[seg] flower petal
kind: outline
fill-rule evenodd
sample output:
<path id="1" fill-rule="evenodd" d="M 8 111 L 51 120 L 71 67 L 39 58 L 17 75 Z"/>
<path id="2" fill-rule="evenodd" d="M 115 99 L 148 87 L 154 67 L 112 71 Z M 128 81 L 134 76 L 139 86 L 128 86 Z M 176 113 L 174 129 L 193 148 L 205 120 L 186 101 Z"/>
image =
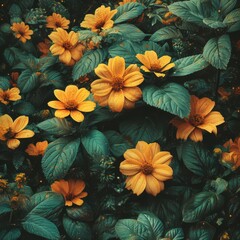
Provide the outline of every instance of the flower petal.
<path id="1" fill-rule="evenodd" d="M 111 90 L 112 92 L 112 87 L 110 83 L 100 79 L 93 81 L 91 85 L 91 91 L 95 94 L 99 96 L 104 96 L 110 94 Z"/>
<path id="2" fill-rule="evenodd" d="M 14 122 L 13 123 L 11 128 L 12 132 L 17 133 L 19 132 L 26 127 L 29 121 L 29 118 L 26 116 L 21 116 L 17 118 L 16 118 Z"/>
<path id="3" fill-rule="evenodd" d="M 112 80 L 112 74 L 109 68 L 106 64 L 99 64 L 97 68 L 95 69 L 95 73 L 99 78 L 104 80 L 107 81 L 111 82 Z"/>
<path id="4" fill-rule="evenodd" d="M 137 71 L 129 73 L 125 76 L 124 77 L 124 87 L 135 87 L 141 84 L 144 80 L 144 78 L 141 72 Z"/>
<path id="5" fill-rule="evenodd" d="M 216 126 L 217 126 L 225 122 L 223 117 L 220 112 L 214 111 L 212 112 L 211 112 L 206 116 L 204 120 L 204 124 L 212 124 Z"/>
<path id="6" fill-rule="evenodd" d="M 127 176 L 131 176 L 137 174 L 139 171 L 140 173 L 141 166 L 138 164 L 132 164 L 131 161 L 123 161 L 122 163 L 121 161 L 120 168 L 120 172 L 125 175 Z"/>
<path id="7" fill-rule="evenodd" d="M 81 112 L 77 111 L 71 111 L 70 114 L 71 118 L 75 121 L 78 122 L 82 122 L 84 120 L 84 116 Z"/>
<path id="8" fill-rule="evenodd" d="M 152 157 L 153 158 L 152 152 L 149 145 L 147 145 L 149 144 L 143 141 L 138 141 L 137 146 L 136 144 L 136 149 L 140 151 L 144 157 L 144 160 L 149 163 L 153 162 L 152 161 Z"/>
<path id="9" fill-rule="evenodd" d="M 96 105 L 97 104 L 91 101 L 83 101 L 85 102 L 81 102 L 78 107 L 77 109 L 82 112 L 91 112 L 95 109 Z"/>
<path id="10" fill-rule="evenodd" d="M 194 130 L 189 136 L 190 139 L 195 142 L 202 141 L 203 139 L 202 130 L 197 128 L 194 129 Z"/>
<path id="11" fill-rule="evenodd" d="M 153 166 L 156 167 L 160 164 L 165 164 L 169 165 L 172 159 L 172 155 L 169 152 L 165 151 L 161 151 L 154 155 L 153 159 L 152 163 L 153 161 Z"/>
<path id="12" fill-rule="evenodd" d="M 65 118 L 65 117 L 69 116 L 70 112 L 69 110 L 56 110 L 55 113 L 55 117 L 61 118 Z"/>
<path id="13" fill-rule="evenodd" d="M 114 77 L 121 77 L 119 78 L 123 77 L 125 70 L 125 61 L 123 57 L 115 56 L 117 57 L 111 58 L 110 58 L 108 63 L 109 69 Z"/>
<path id="14" fill-rule="evenodd" d="M 74 198 L 73 200 L 72 198 L 72 202 L 77 205 L 80 206 L 82 205 L 84 201 L 82 199 L 78 198 Z"/>
<path id="15" fill-rule="evenodd" d="M 17 148 L 20 144 L 20 141 L 17 139 L 9 139 L 7 142 L 7 144 L 8 148 L 13 149 L 13 150 Z"/>
<path id="16" fill-rule="evenodd" d="M 129 149 L 124 153 L 124 157 L 126 160 L 130 159 L 134 159 L 140 162 L 143 162 L 144 161 L 144 157 L 140 151 L 134 148 L 133 149 Z"/>
<path id="17" fill-rule="evenodd" d="M 125 97 L 129 100 L 133 102 L 135 102 L 139 100 L 139 98 L 140 100 L 142 96 L 142 92 L 140 88 L 138 87 L 133 87 L 129 88 L 123 88 L 123 92 Z"/>
<path id="18" fill-rule="evenodd" d="M 4 129 L 8 129 L 12 126 L 13 122 L 12 118 L 8 115 L 6 114 L 2 115 L 4 116 L 0 116 L 0 127 Z"/>
<path id="19" fill-rule="evenodd" d="M 152 152 L 152 155 L 155 156 L 159 151 L 160 153 L 160 145 L 158 143 L 154 142 L 155 143 L 150 143 L 149 146 Z"/>
<path id="20" fill-rule="evenodd" d="M 35 135 L 35 133 L 31 130 L 26 129 L 24 130 L 23 130 L 19 132 L 15 135 L 15 138 L 29 138 Z"/>
<path id="21" fill-rule="evenodd" d="M 54 89 L 54 94 L 58 100 L 59 100 L 64 103 L 66 103 L 68 99 L 67 98 L 67 97 L 64 91 L 56 89 L 55 91 Z"/>
<path id="22" fill-rule="evenodd" d="M 83 102 L 83 101 L 89 97 L 90 93 L 90 91 L 89 91 L 85 88 L 79 88 L 81 89 L 77 90 L 75 97 L 75 100 L 79 103 Z"/>
<path id="23" fill-rule="evenodd" d="M 173 173 L 173 169 L 169 166 L 165 164 L 162 164 L 157 167 L 155 167 L 152 173 L 152 174 L 157 180 L 161 181 L 165 181 L 171 179 L 172 179 Z"/>
<path id="24" fill-rule="evenodd" d="M 145 190 L 146 186 L 146 176 L 140 172 L 140 173 L 137 174 L 131 177 L 128 177 L 127 181 L 126 179 L 126 188 L 128 189 L 132 189 L 133 193 L 139 195 Z"/>
<path id="25" fill-rule="evenodd" d="M 65 109 L 65 105 L 61 102 L 59 101 L 50 101 L 49 103 L 48 101 L 48 106 L 55 109 Z"/>
<path id="26" fill-rule="evenodd" d="M 146 178 L 146 192 L 154 196 L 155 196 L 160 192 L 162 188 L 159 181 L 153 176 L 151 175 L 147 175 Z"/>
<path id="27" fill-rule="evenodd" d="M 211 111 L 214 107 L 215 106 L 215 102 L 210 99 L 206 97 L 199 99 L 196 105 L 196 113 L 197 113 L 204 117 L 211 112 Z"/>
<path id="28" fill-rule="evenodd" d="M 112 91 L 109 96 L 108 101 L 109 108 L 114 112 L 121 112 L 123 108 L 124 104 L 124 95 L 122 90 L 118 91 Z"/>
<path id="29" fill-rule="evenodd" d="M 168 70 L 176 66 L 175 65 L 174 63 L 171 63 L 165 66 L 165 67 L 161 69 L 161 72 L 167 71 Z"/>
<path id="30" fill-rule="evenodd" d="M 63 54 L 59 55 L 59 60 L 64 63 L 66 64 L 70 63 L 71 59 L 71 54 L 69 50 L 65 50 Z"/>
<path id="31" fill-rule="evenodd" d="M 171 59 L 171 57 L 166 55 L 163 56 L 158 59 L 159 64 L 161 67 L 165 67 L 166 65 L 170 63 Z"/>

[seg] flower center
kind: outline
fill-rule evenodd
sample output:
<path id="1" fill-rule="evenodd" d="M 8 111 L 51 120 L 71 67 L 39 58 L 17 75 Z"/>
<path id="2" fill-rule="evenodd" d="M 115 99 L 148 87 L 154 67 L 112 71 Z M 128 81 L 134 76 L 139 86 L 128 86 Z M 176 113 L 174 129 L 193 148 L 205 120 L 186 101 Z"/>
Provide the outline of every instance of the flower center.
<path id="1" fill-rule="evenodd" d="M 8 130 L 4 135 L 5 138 L 8 139 L 12 139 L 15 135 L 16 134 L 12 132 L 10 127 Z"/>
<path id="2" fill-rule="evenodd" d="M 70 201 L 73 200 L 74 197 L 72 193 L 68 193 L 66 196 L 66 200 Z"/>
<path id="3" fill-rule="evenodd" d="M 105 25 L 105 21 L 103 20 L 101 20 L 97 22 L 95 26 L 96 29 L 100 29 Z"/>
<path id="4" fill-rule="evenodd" d="M 7 92 L 3 92 L 2 94 L 2 98 L 4 101 L 8 101 L 9 99 L 9 94 Z"/>
<path id="5" fill-rule="evenodd" d="M 152 64 L 151 65 L 151 70 L 156 72 L 160 72 L 161 68 L 162 67 L 158 65 L 160 64 L 154 63 Z"/>
<path id="6" fill-rule="evenodd" d="M 73 47 L 73 45 L 69 42 L 68 41 L 63 43 L 63 47 L 68 50 L 72 49 Z"/>
<path id="7" fill-rule="evenodd" d="M 145 175 L 149 175 L 153 172 L 153 168 L 151 164 L 147 163 L 145 163 L 141 168 L 142 173 Z"/>
<path id="8" fill-rule="evenodd" d="M 76 109 L 78 105 L 76 101 L 74 100 L 69 100 L 65 105 L 65 106 L 67 110 L 72 110 Z"/>
<path id="9" fill-rule="evenodd" d="M 120 91 L 123 87 L 123 79 L 118 77 L 114 77 L 113 80 L 112 87 L 114 91 Z"/>
<path id="10" fill-rule="evenodd" d="M 203 123 L 204 119 L 204 117 L 200 116 L 202 115 L 196 114 L 192 116 L 190 116 L 189 120 L 190 124 L 196 127 L 197 126 Z"/>
<path id="11" fill-rule="evenodd" d="M 56 28 L 63 26 L 61 24 L 61 22 L 57 21 L 56 21 L 55 24 Z"/>

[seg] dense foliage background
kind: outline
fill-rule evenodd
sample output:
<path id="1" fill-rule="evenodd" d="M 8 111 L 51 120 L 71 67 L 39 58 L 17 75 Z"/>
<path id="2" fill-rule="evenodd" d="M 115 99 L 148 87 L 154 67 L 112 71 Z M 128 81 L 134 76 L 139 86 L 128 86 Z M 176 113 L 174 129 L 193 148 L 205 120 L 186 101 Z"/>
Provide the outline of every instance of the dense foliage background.
<path id="1" fill-rule="evenodd" d="M 10 240 L 15 239 L 131 239 L 212 240 L 240 239 L 240 177 L 239 173 L 240 157 L 240 2 L 236 0 L 214 0 L 164 1 L 146 0 L 132 1 L 119 5 L 119 1 L 49 0 L 0 0 L 0 119 L 0 239 Z M 152 50 L 160 57 L 169 55 L 174 66 L 165 71 L 163 76 L 158 77 L 154 72 L 162 72 L 149 67 L 149 73 L 140 68 L 144 80 L 140 85 L 142 95 L 133 108 L 116 111 L 108 106 L 100 106 L 93 93 L 88 96 L 88 101 L 96 102 L 96 107 L 84 114 L 84 121 L 78 122 L 70 117 L 59 118 L 55 116 L 55 110 L 47 104 L 56 99 L 56 90 L 65 90 L 67 86 L 72 85 L 94 92 L 93 82 L 100 78 L 95 69 L 102 63 L 107 65 L 110 58 L 123 57 L 127 67 L 131 64 L 145 65 L 135 56 Z M 155 196 L 144 192 L 138 196 L 124 187 L 126 178 L 119 169 L 126 150 L 135 148 L 139 141 L 150 143 L 156 142 L 160 144 L 161 150 L 170 152 L 173 157 L 170 165 L 173 170 L 173 179 L 164 182 L 166 188 Z M 194 94 L 200 99 L 205 97 L 215 102 L 214 110 L 224 117 L 224 123 L 217 124 L 217 134 L 208 133 L 208 128 L 204 128 L 202 142 L 176 136 L 177 129 L 172 122 L 175 119 L 193 123 L 189 116 L 193 110 L 190 102 Z M 78 34 L 78 42 L 83 48 L 83 55 L 68 65 L 48 48 L 55 43 L 49 36 L 55 30 L 47 27 L 47 17 L 56 12 L 70 21 L 68 32 L 73 31 Z M 64 179 L 68 181 L 81 179 L 86 185 L 84 190 L 88 193 L 81 204 L 65 205 L 66 195 L 63 190 L 57 193 L 52 184 Z M 112 27 L 95 31 L 80 26 L 87 14 L 92 14 L 102 5 L 118 10 L 112 18 L 114 23 Z M 24 22 L 34 33 L 24 42 L 18 39 L 13 27 L 15 23 Z M 25 127 L 35 135 L 19 137 L 20 145 L 13 147 L 8 141 L 13 135 L 13 130 L 23 131 Z M 7 121 L 1 119 L 7 114 L 13 120 L 26 115 L 24 127 L 10 125 L 6 127 Z M 21 92 L 10 99 L 6 92 L 15 87 Z M 37 148 L 35 143 L 47 141 Z"/>

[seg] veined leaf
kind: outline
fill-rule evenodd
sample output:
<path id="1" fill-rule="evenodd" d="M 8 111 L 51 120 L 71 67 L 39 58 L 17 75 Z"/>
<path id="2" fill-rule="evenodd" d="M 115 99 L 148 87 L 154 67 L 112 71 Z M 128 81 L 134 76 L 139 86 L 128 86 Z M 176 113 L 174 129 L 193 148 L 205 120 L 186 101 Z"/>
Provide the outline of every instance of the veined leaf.
<path id="1" fill-rule="evenodd" d="M 35 73 L 37 72 L 33 72 L 29 69 L 25 69 L 20 75 L 17 82 L 21 92 L 23 93 L 27 93 L 33 90 L 38 84 L 38 75 Z"/>
<path id="2" fill-rule="evenodd" d="M 74 206 L 66 208 L 67 215 L 71 218 L 71 219 L 80 221 L 89 222 L 93 221 L 94 217 L 94 213 L 93 210 L 90 205 L 85 202 L 84 203 L 82 206 Z"/>
<path id="3" fill-rule="evenodd" d="M 230 37 L 226 34 L 222 36 L 217 38 L 213 38 L 208 41 L 204 47 L 203 53 L 203 57 L 213 66 L 218 69 L 226 69 L 231 56 L 231 44 Z"/>
<path id="4" fill-rule="evenodd" d="M 143 100 L 148 104 L 152 106 L 163 110 L 167 112 L 169 112 L 182 118 L 188 116 L 190 111 L 190 96 L 188 92 L 185 88 L 178 84 L 174 83 L 170 83 L 161 88 L 161 89 L 155 86 L 151 85 L 148 86 L 143 89 Z"/>
<path id="5" fill-rule="evenodd" d="M 1 205 L 0 203 L 0 215 L 7 213 L 12 211 L 12 209 L 10 205 L 6 203 L 2 203 Z"/>
<path id="6" fill-rule="evenodd" d="M 221 28 L 226 28 L 227 26 L 227 25 L 220 21 L 209 19 L 205 18 L 204 20 L 203 18 L 203 23 L 204 23 L 208 26 L 214 29 Z"/>
<path id="7" fill-rule="evenodd" d="M 227 25 L 228 27 L 228 32 L 230 32 L 239 31 L 240 29 L 240 8 L 239 8 L 237 9 L 236 9 L 231 12 L 227 15 L 223 21 L 223 23 Z"/>
<path id="8" fill-rule="evenodd" d="M 176 38 L 182 38 L 182 34 L 181 31 L 174 26 L 168 26 L 163 28 L 162 28 L 157 31 L 151 36 L 150 40 L 154 42 L 157 42 L 166 40 Z"/>
<path id="9" fill-rule="evenodd" d="M 167 238 L 173 240 L 184 240 L 184 233 L 182 228 L 175 228 L 170 230 L 165 234 L 165 238 Z"/>
<path id="10" fill-rule="evenodd" d="M 9 229 L 5 229 L 0 231 L 0 239 L 3 240 L 16 240 L 20 238 L 21 234 L 21 232 L 19 228 L 13 228 Z"/>
<path id="11" fill-rule="evenodd" d="M 71 140 L 70 138 L 59 138 L 49 144 L 44 155 L 42 159 L 42 167 L 44 174 L 46 178 L 49 182 L 53 182 L 54 180 L 63 178 L 65 176 L 75 160 L 75 159 L 77 155 L 80 142 L 80 139 Z"/>
<path id="12" fill-rule="evenodd" d="M 200 222 L 196 225 L 191 227 L 189 231 L 188 238 L 192 240 L 214 240 L 214 235 L 216 230 L 213 226 L 206 222 Z"/>
<path id="13" fill-rule="evenodd" d="M 213 0 L 211 1 L 213 5 L 216 10 L 216 11 L 220 11 L 220 13 L 222 16 L 226 16 L 227 14 L 233 10 L 237 2 L 237 0 Z"/>
<path id="14" fill-rule="evenodd" d="M 0 88 L 4 90 L 6 90 L 10 88 L 10 82 L 8 77 L 0 76 Z"/>

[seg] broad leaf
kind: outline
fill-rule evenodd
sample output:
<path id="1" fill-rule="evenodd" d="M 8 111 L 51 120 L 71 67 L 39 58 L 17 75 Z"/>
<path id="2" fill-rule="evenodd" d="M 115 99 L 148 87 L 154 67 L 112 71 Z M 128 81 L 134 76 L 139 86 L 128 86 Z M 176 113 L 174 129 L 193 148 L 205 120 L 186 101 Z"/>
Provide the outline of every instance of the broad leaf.
<path id="1" fill-rule="evenodd" d="M 46 178 L 49 182 L 53 182 L 54 180 L 63 178 L 65 176 L 75 160 L 75 159 L 77 155 L 80 142 L 80 140 L 78 139 L 72 140 L 69 138 L 59 138 L 49 144 L 44 155 L 42 159 L 42 166 L 43 172 Z"/>
<path id="2" fill-rule="evenodd" d="M 36 87 L 37 87 L 38 83 L 38 74 L 37 76 L 36 72 L 33 72 L 29 69 L 25 69 L 20 75 L 17 82 L 21 92 L 23 93 L 27 93 L 31 91 Z"/>
<path id="3" fill-rule="evenodd" d="M 0 206 L 0 215 L 10 212 L 12 212 L 12 209 L 10 205 L 6 203 L 1 203 Z"/>
<path id="4" fill-rule="evenodd" d="M 91 207 L 91 206 L 84 202 L 85 203 L 81 206 L 74 206 L 66 208 L 67 215 L 72 219 L 86 222 L 91 221 L 94 219 L 94 213 Z"/>
<path id="5" fill-rule="evenodd" d="M 182 228 L 175 228 L 170 230 L 165 234 L 165 238 L 167 238 L 173 240 L 184 240 L 184 233 Z"/>
<path id="6" fill-rule="evenodd" d="M 228 27 L 228 32 L 230 32 L 239 31 L 240 29 L 240 8 L 239 8 L 237 9 L 236 9 L 231 12 L 227 15 L 223 21 L 223 23 L 227 25 Z"/>
<path id="7" fill-rule="evenodd" d="M 234 9 L 235 6 L 237 2 L 237 0 L 212 0 L 212 3 L 216 10 L 219 11 L 220 9 L 220 14 L 223 16 L 225 16 Z"/>
<path id="8" fill-rule="evenodd" d="M 196 225 L 191 227 L 189 231 L 188 239 L 195 240 L 214 240 L 214 236 L 216 229 L 208 223 L 206 222 L 201 222 Z"/>
<path id="9" fill-rule="evenodd" d="M 14 106 L 15 111 L 19 114 L 22 115 L 31 115 L 36 112 L 36 110 L 33 104 L 29 102 L 22 101 L 18 103 Z"/>
<path id="10" fill-rule="evenodd" d="M 19 228 L 10 228 L 12 229 L 1 230 L 0 233 L 0 239 L 3 240 L 16 240 L 20 238 L 21 234 L 21 232 Z"/>
<path id="11" fill-rule="evenodd" d="M 10 88 L 10 82 L 8 77 L 0 76 L 0 88 L 4 90 L 6 90 Z"/>
<path id="12" fill-rule="evenodd" d="M 174 26 L 168 26 L 163 28 L 162 28 L 157 31 L 151 36 L 150 40 L 154 42 L 157 42 L 166 40 L 176 38 L 182 38 L 182 34 L 181 31 Z"/>

